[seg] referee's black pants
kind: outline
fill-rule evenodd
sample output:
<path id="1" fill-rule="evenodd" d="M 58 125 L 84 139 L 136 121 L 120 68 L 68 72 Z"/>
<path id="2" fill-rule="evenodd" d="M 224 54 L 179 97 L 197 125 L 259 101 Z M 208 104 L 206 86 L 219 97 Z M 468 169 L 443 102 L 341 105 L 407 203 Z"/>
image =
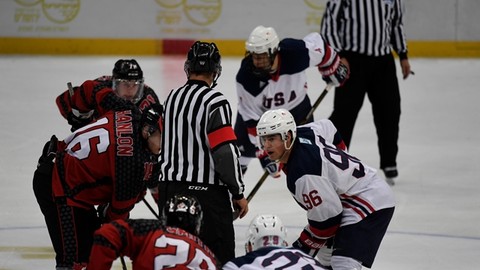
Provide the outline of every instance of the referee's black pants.
<path id="1" fill-rule="evenodd" d="M 378 139 L 378 146 L 380 158 L 380 169 L 392 166 L 396 166 L 396 159 L 398 151 L 399 124 L 401 111 L 400 104 L 400 95 L 398 82 L 396 72 L 395 61 L 392 54 L 379 57 L 374 57 L 348 52 L 341 54 L 348 60 L 350 67 L 350 77 L 342 87 L 336 88 L 334 99 L 334 109 L 330 118 L 340 133 L 347 147 L 349 148 L 354 127 L 358 114 L 363 104 L 365 93 L 371 102 L 374 122 Z"/>
<path id="2" fill-rule="evenodd" d="M 233 215 L 229 192 L 225 186 L 221 186 L 205 185 L 193 183 L 175 182 L 164 181 L 159 183 L 159 207 L 161 212 L 167 201 L 176 194 L 190 195 L 196 197 L 202 207 L 203 215 L 203 225 L 199 237 L 209 248 L 215 255 L 218 260 L 222 265 L 235 257 L 235 236 L 233 224 Z"/>

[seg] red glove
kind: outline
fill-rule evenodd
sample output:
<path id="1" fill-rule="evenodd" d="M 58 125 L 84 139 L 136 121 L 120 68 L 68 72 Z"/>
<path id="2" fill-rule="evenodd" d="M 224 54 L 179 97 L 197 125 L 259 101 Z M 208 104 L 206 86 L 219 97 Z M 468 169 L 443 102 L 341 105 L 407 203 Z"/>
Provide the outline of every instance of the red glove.
<path id="1" fill-rule="evenodd" d="M 322 75 L 322 79 L 328 84 L 338 87 L 338 86 L 342 86 L 349 77 L 349 69 L 345 64 L 341 62 L 339 57 L 337 55 L 335 59 L 335 60 L 331 65 L 324 67 L 318 67 L 319 70 Z"/>

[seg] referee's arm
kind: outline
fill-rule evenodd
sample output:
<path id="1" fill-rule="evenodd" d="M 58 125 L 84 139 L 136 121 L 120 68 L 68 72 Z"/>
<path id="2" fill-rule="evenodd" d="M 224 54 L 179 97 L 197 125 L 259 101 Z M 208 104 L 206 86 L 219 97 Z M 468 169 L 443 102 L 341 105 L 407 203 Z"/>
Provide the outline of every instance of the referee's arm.
<path id="1" fill-rule="evenodd" d="M 233 199 L 238 200 L 243 198 L 244 186 L 239 160 L 239 152 L 236 143 L 236 138 L 230 121 L 231 117 L 225 117 L 230 114 L 224 114 L 224 108 L 221 107 L 214 110 L 210 116 L 208 127 L 208 137 L 215 165 L 215 171 L 219 176 L 222 182 L 227 185 L 229 190 L 232 195 Z"/>

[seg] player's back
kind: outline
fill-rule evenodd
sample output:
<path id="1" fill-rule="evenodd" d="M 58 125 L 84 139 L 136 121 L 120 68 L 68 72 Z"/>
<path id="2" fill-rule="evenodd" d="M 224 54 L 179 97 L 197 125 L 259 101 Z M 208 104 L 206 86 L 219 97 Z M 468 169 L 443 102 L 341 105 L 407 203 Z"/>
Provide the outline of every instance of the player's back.
<path id="1" fill-rule="evenodd" d="M 251 252 L 243 256 L 235 258 L 224 265 L 222 269 L 227 270 L 241 269 L 243 270 L 266 269 L 303 269 L 308 265 L 308 269 L 312 269 L 324 270 L 320 263 L 310 256 L 294 248 L 270 247 L 264 247 Z"/>

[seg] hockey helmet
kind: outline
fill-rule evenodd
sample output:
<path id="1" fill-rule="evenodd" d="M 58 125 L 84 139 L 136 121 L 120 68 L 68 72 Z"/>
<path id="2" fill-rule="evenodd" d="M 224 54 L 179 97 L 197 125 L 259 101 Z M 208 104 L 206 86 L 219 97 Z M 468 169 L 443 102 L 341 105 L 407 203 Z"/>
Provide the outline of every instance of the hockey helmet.
<path id="1" fill-rule="evenodd" d="M 196 41 L 191 47 L 187 55 L 187 58 L 184 65 L 184 70 L 188 78 L 191 73 L 215 73 L 214 86 L 221 73 L 222 69 L 221 64 L 221 57 L 218 49 L 215 43 L 211 43 Z"/>
<path id="2" fill-rule="evenodd" d="M 119 59 L 115 64 L 112 73 L 112 87 L 115 92 L 121 97 L 131 101 L 136 104 L 143 96 L 144 81 L 143 72 L 139 65 L 135 59 Z"/>
<path id="3" fill-rule="evenodd" d="M 287 234 L 287 230 L 284 226 L 280 218 L 277 215 L 267 214 L 256 216 L 252 221 L 247 232 L 247 241 L 245 247 L 246 252 L 250 252 L 258 249 L 263 247 L 272 246 L 278 246 L 285 247 L 289 245 L 286 241 Z"/>
<path id="4" fill-rule="evenodd" d="M 271 27 L 265 27 L 261 25 L 255 28 L 251 33 L 248 39 L 245 43 L 246 51 L 246 56 L 247 62 L 251 69 L 253 74 L 258 77 L 263 77 L 268 76 L 272 73 L 277 69 L 273 69 L 276 56 L 279 49 L 279 39 L 277 35 L 275 30 Z"/>
<path id="5" fill-rule="evenodd" d="M 162 214 L 162 218 L 167 226 L 176 227 L 180 228 L 188 232 L 198 236 L 200 232 L 203 221 L 203 213 L 200 204 L 196 198 L 192 196 L 188 195 L 183 195 L 177 194 L 168 200 L 163 210 Z"/>
<path id="6" fill-rule="evenodd" d="M 256 127 L 257 133 L 260 139 L 260 144 L 263 148 L 263 141 L 262 137 L 269 135 L 280 134 L 282 139 L 286 143 L 288 132 L 291 131 L 292 133 L 292 146 L 296 136 L 296 126 L 295 119 L 289 111 L 285 109 L 276 109 L 265 112 L 261 117 Z"/>
<path id="7" fill-rule="evenodd" d="M 135 59 L 119 59 L 115 64 L 112 72 L 112 76 L 114 79 L 135 80 L 143 79 L 143 72 L 139 65 Z"/>
<path id="8" fill-rule="evenodd" d="M 247 52 L 258 54 L 267 53 L 270 55 L 274 55 L 278 50 L 279 43 L 279 39 L 275 29 L 271 27 L 267 27 L 260 25 L 255 28 L 250 34 L 248 39 L 245 44 Z"/>

